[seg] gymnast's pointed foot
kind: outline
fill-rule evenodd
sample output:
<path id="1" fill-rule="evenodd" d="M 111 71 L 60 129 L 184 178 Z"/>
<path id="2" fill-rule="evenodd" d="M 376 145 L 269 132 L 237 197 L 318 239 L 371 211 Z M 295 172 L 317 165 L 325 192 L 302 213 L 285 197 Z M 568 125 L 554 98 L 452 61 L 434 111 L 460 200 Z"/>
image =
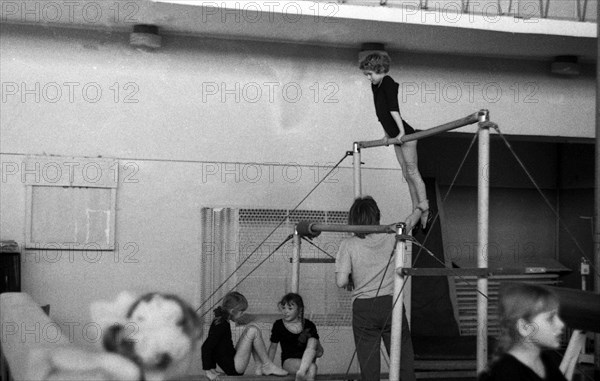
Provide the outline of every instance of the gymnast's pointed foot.
<path id="1" fill-rule="evenodd" d="M 417 205 L 417 209 L 421 212 L 420 223 L 421 221 L 421 228 L 426 232 L 430 226 L 429 226 L 433 217 L 431 212 L 430 214 L 430 211 L 428 199 L 423 201 Z"/>
<path id="2" fill-rule="evenodd" d="M 412 214 L 407 217 L 405 221 L 406 227 L 406 231 L 409 232 L 418 225 L 419 222 L 421 217 L 421 212 L 419 209 L 415 209 Z"/>

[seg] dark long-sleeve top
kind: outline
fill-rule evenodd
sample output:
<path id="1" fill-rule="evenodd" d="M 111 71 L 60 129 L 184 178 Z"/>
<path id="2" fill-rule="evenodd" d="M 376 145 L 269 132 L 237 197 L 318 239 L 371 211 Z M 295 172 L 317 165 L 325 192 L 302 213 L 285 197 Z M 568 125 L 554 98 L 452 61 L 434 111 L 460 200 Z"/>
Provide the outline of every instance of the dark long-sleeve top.
<path id="1" fill-rule="evenodd" d="M 546 372 L 546 376 L 543 380 L 531 369 L 510 354 L 506 354 L 491 366 L 491 370 L 485 372 L 479 376 L 478 381 L 567 381 L 557 365 L 553 362 L 548 353 L 542 351 L 541 358 Z"/>
<path id="2" fill-rule="evenodd" d="M 373 94 L 376 114 L 388 137 L 393 138 L 399 135 L 400 129 L 390 113 L 393 111 L 399 112 L 398 94 L 399 88 L 399 84 L 394 81 L 391 77 L 386 75 L 382 80 L 379 85 L 372 85 Z M 402 119 L 405 134 L 411 134 L 415 132 L 412 126 L 403 120 Z"/>
<path id="3" fill-rule="evenodd" d="M 228 321 L 224 319 L 214 319 L 210 327 L 208 337 L 204 342 L 201 349 L 202 353 L 203 370 L 215 369 L 217 364 L 221 359 L 232 358 L 235 356 L 236 352 L 232 339 L 232 334 L 230 325 Z"/>

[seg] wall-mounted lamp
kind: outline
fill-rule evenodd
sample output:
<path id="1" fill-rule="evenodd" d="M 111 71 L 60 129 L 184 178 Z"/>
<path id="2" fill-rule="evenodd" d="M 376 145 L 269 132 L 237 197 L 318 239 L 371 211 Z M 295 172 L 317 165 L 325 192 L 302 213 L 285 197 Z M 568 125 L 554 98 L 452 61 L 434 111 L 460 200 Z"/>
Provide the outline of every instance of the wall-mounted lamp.
<path id="1" fill-rule="evenodd" d="M 154 25 L 150 25 L 138 24 L 133 27 L 133 31 L 130 35 L 130 45 L 141 50 L 148 51 L 159 49 L 162 45 L 162 38 L 159 34 L 158 27 Z"/>

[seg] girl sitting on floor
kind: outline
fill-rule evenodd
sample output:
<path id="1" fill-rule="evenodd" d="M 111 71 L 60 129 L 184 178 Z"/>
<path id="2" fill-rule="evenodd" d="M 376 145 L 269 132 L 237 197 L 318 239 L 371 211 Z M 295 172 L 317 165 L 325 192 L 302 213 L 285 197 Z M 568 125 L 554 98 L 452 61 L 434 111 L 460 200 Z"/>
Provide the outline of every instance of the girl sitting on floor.
<path id="1" fill-rule="evenodd" d="M 253 324 L 249 324 L 244 330 L 236 346 L 233 346 L 231 327 L 229 321 L 241 323 L 245 312 L 248 307 L 247 299 L 240 293 L 234 291 L 225 295 L 221 306 L 214 310 L 215 317 L 210 327 L 208 336 L 202 346 L 202 361 L 206 376 L 211 380 L 217 380 L 220 374 L 216 369 L 217 364 L 227 375 L 242 375 L 246 369 L 252 354 L 257 362 L 257 374 L 284 376 L 289 373 L 273 363 L 269 357 L 259 328 Z"/>
<path id="2" fill-rule="evenodd" d="M 318 357 L 322 356 L 323 350 L 319 342 L 319 337 L 315 324 L 309 320 L 304 318 L 304 305 L 302 297 L 295 293 L 288 293 L 280 300 L 279 305 L 283 318 L 276 321 L 273 325 L 271 333 L 269 352 L 270 359 L 274 360 L 278 344 L 280 343 L 282 348 L 281 355 L 282 366 L 286 371 L 296 374 L 296 381 L 314 380 L 317 372 L 317 367 L 314 361 Z"/>

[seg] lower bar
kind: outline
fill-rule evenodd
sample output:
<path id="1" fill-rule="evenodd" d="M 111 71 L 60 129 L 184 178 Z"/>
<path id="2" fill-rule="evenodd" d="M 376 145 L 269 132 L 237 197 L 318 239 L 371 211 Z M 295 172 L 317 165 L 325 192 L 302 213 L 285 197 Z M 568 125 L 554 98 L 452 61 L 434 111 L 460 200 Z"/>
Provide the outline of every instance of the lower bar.
<path id="1" fill-rule="evenodd" d="M 301 263 L 318 264 L 322 264 L 335 263 L 335 258 L 300 258 L 299 261 Z M 292 263 L 294 259 L 290 258 L 290 263 Z"/>
<path id="2" fill-rule="evenodd" d="M 312 223 L 305 221 L 300 221 L 295 228 L 299 235 L 315 235 L 322 232 L 341 232 L 360 233 L 369 234 L 373 233 L 386 234 L 395 234 L 397 230 L 396 224 L 388 225 L 358 225 L 324 224 Z M 410 240 L 413 237 L 406 235 L 402 235 L 404 239 Z"/>
<path id="3" fill-rule="evenodd" d="M 542 274 L 547 273 L 546 268 L 536 267 L 529 268 L 525 267 L 523 268 L 404 268 L 401 270 L 404 275 L 409 276 L 475 276 L 486 277 L 498 275 L 514 275 L 537 274 Z"/>

